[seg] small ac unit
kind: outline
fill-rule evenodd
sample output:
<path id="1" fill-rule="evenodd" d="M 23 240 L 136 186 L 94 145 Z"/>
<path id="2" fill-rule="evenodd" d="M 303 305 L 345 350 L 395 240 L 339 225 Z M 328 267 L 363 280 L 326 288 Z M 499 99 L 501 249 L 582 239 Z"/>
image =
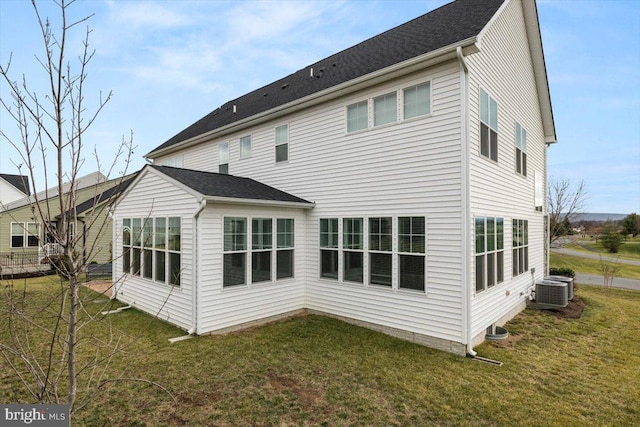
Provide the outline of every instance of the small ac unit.
<path id="1" fill-rule="evenodd" d="M 548 306 L 551 308 L 557 308 L 566 307 L 568 304 L 568 298 L 567 283 L 558 282 L 549 280 L 543 280 L 536 283 L 535 300 L 536 304 Z"/>
<path id="2" fill-rule="evenodd" d="M 568 299 L 569 301 L 573 299 L 574 295 L 574 279 L 569 277 L 563 276 L 553 275 L 551 276 L 545 277 L 544 280 L 548 280 L 557 282 L 566 283 L 567 283 L 567 287 Z"/>

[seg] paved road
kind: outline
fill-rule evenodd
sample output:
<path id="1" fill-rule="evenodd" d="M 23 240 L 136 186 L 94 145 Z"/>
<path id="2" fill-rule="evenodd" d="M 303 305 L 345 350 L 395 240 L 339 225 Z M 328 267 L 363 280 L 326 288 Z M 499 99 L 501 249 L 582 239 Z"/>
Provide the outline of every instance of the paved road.
<path id="1" fill-rule="evenodd" d="M 552 248 L 551 251 L 562 254 L 598 260 L 602 258 L 604 260 L 610 262 L 616 262 L 620 264 L 625 264 L 637 266 L 640 266 L 640 261 L 627 260 L 623 259 L 616 259 L 615 257 L 607 256 L 562 248 Z M 602 275 L 592 275 L 576 273 L 575 281 L 578 284 L 604 286 L 604 280 Z M 640 280 L 621 278 L 614 277 L 612 287 L 636 290 L 640 291 Z"/>

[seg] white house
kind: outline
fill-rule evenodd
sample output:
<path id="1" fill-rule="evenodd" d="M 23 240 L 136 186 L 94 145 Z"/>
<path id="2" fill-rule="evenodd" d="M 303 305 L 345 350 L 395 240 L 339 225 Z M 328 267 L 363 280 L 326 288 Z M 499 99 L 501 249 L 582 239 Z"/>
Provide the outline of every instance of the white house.
<path id="1" fill-rule="evenodd" d="M 472 353 L 490 326 L 503 323 L 523 309 L 532 287 L 546 272 L 546 147 L 556 139 L 535 1 L 523 0 L 458 0 L 320 61 L 221 106 L 146 155 L 154 164 L 145 166 L 114 207 L 114 259 L 120 259 L 114 271 L 115 297 L 196 334 L 225 331 L 303 311 L 323 313 L 423 344 L 459 354 Z"/>

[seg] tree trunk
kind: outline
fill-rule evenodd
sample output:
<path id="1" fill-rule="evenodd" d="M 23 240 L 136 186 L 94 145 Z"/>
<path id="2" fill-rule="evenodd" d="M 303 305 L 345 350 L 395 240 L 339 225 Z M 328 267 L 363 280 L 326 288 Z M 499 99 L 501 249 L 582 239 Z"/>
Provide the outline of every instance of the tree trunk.
<path id="1" fill-rule="evenodd" d="M 68 287 L 70 301 L 69 310 L 68 333 L 68 343 L 67 347 L 68 357 L 67 361 L 69 381 L 69 387 L 67 403 L 69 404 L 71 411 L 75 402 L 77 392 L 76 369 L 76 353 L 77 331 L 77 316 L 79 301 L 79 286 L 77 272 L 73 270 L 69 276 L 69 289 Z"/>

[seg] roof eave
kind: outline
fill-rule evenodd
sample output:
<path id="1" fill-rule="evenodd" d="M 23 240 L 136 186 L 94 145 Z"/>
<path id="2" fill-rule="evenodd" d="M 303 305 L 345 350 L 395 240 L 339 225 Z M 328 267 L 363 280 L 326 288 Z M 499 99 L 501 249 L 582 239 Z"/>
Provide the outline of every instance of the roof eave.
<path id="1" fill-rule="evenodd" d="M 312 107 L 323 102 L 354 92 L 383 81 L 403 76 L 426 66 L 430 66 L 456 58 L 456 48 L 461 47 L 466 55 L 480 52 L 477 44 L 478 36 L 474 36 L 455 43 L 368 74 L 348 81 L 263 112 L 185 140 L 160 150 L 151 151 L 144 156 L 145 159 L 151 159 L 169 154 L 198 144 L 212 139 L 219 138 L 247 127 L 256 125 L 266 121 L 286 114 L 293 110 Z"/>
<path id="2" fill-rule="evenodd" d="M 292 208 L 303 209 L 311 209 L 315 207 L 315 203 L 311 202 L 301 202 L 283 201 L 271 200 L 253 199 L 239 198 L 216 196 L 204 196 L 203 198 L 208 202 L 238 205 L 247 205 L 267 207 Z"/>

